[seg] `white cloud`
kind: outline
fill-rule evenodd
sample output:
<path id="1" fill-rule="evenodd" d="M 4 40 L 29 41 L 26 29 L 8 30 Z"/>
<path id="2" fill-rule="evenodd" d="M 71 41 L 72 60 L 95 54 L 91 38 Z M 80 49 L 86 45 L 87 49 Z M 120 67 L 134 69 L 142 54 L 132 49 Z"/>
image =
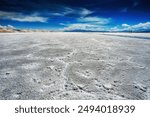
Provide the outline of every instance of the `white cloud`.
<path id="1" fill-rule="evenodd" d="M 150 22 L 145 22 L 147 23 L 140 23 L 136 25 L 134 25 L 134 28 L 141 28 L 146 29 L 150 29 Z"/>
<path id="2" fill-rule="evenodd" d="M 141 23 L 134 25 L 122 24 L 122 26 L 116 26 L 112 28 L 111 27 L 111 31 L 150 31 L 150 22 L 144 22 L 146 23 Z"/>
<path id="3" fill-rule="evenodd" d="M 105 29 L 105 27 L 103 26 L 99 26 L 90 24 L 80 23 L 75 23 L 77 24 L 72 24 L 64 28 L 63 31 L 69 31 L 78 30 L 91 31 L 104 31 Z"/>
<path id="4" fill-rule="evenodd" d="M 117 26 L 116 26 L 112 28 L 111 27 L 110 31 L 123 31 Z"/>
<path id="5" fill-rule="evenodd" d="M 131 25 L 126 24 L 122 24 L 122 27 L 129 27 Z"/>
<path id="6" fill-rule="evenodd" d="M 58 16 L 64 16 L 64 14 L 62 13 L 51 13 L 51 15 Z"/>
<path id="7" fill-rule="evenodd" d="M 66 31 L 80 30 L 89 31 L 104 31 L 109 29 L 107 28 L 109 27 L 105 26 L 111 22 L 111 18 L 107 18 L 93 17 L 82 17 L 77 19 L 77 23 L 64 25 L 63 23 L 64 27 L 65 26 L 63 30 Z"/>
<path id="8" fill-rule="evenodd" d="M 0 25 L 0 29 L 6 29 L 6 26 L 4 26 Z"/>
<path id="9" fill-rule="evenodd" d="M 0 25 L 0 28 L 3 29 L 15 29 L 15 27 L 11 25 L 4 26 Z"/>
<path id="10" fill-rule="evenodd" d="M 11 20 L 13 20 L 23 22 L 47 22 L 47 18 L 42 17 L 38 16 L 30 15 L 32 16 L 24 16 L 16 17 L 12 17 Z"/>
<path id="11" fill-rule="evenodd" d="M 11 25 L 7 25 L 7 27 L 11 29 L 15 29 L 15 27 Z"/>
<path id="12" fill-rule="evenodd" d="M 66 30 L 78 30 L 76 29 L 80 30 L 78 29 L 83 30 L 90 28 L 88 27 L 93 27 L 93 25 L 89 24 L 84 24 L 79 23 L 75 24 L 72 24 L 65 28 L 63 29 Z"/>
<path id="13" fill-rule="evenodd" d="M 94 12 L 87 9 L 83 8 L 82 7 L 81 12 L 79 12 L 81 16 L 84 16 L 82 17 L 89 15 L 93 13 Z"/>
<path id="14" fill-rule="evenodd" d="M 93 11 L 91 11 L 85 8 L 72 8 L 64 6 L 63 6 L 60 11 L 61 12 L 51 13 L 51 15 L 57 16 L 61 16 L 72 15 L 70 14 L 81 16 L 79 17 L 84 17 L 93 13 Z"/>
<path id="15" fill-rule="evenodd" d="M 20 13 L 12 12 L 8 12 L 0 11 L 0 19 L 6 19 L 22 22 L 47 22 L 48 18 L 39 16 L 38 14 L 26 15 L 24 15 Z"/>
<path id="16" fill-rule="evenodd" d="M 64 23 L 59 23 L 59 25 L 66 26 L 66 24 Z"/>
<path id="17" fill-rule="evenodd" d="M 105 25 L 111 22 L 111 18 L 107 18 L 93 17 L 85 17 L 83 18 L 79 18 L 78 21 L 81 22 L 85 22 L 98 24 Z"/>
<path id="18" fill-rule="evenodd" d="M 116 27 L 109 28 L 108 25 L 99 25 L 95 23 L 96 24 L 92 23 L 88 23 L 90 22 L 85 23 L 79 22 L 81 23 L 71 24 L 67 26 L 66 24 L 66 27 L 62 30 L 67 31 L 79 30 L 92 31 L 150 31 L 150 22 L 140 23 L 135 25 L 131 25 L 125 24 L 114 26 Z M 88 21 L 90 21 L 89 19 Z M 96 22 L 96 19 L 95 20 Z"/>
<path id="19" fill-rule="evenodd" d="M 76 10 L 69 7 L 63 7 L 62 12 L 63 10 L 62 14 L 67 15 L 72 13 L 76 13 Z"/>
<path id="20" fill-rule="evenodd" d="M 143 31 L 150 30 L 150 22 L 145 22 L 147 23 L 141 23 L 131 26 L 126 29 L 129 29 L 135 31 L 139 31 L 139 30 Z"/>

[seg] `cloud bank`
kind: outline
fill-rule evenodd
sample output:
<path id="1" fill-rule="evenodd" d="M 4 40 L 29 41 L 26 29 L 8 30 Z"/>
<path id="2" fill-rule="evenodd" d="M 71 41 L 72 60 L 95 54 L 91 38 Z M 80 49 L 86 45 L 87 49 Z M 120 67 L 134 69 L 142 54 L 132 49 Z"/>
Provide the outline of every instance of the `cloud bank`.
<path id="1" fill-rule="evenodd" d="M 110 29 L 112 30 L 109 31 L 131 31 L 135 32 L 146 31 L 150 31 L 150 22 L 144 22 L 146 23 L 141 23 L 134 25 L 122 24 L 122 26 L 116 26 Z"/>
<path id="2" fill-rule="evenodd" d="M 72 24 L 68 26 L 61 30 L 66 31 L 103 31 L 106 29 L 104 28 L 106 27 L 100 26 L 89 24 L 75 23 L 77 24 Z"/>
<path id="3" fill-rule="evenodd" d="M 67 26 L 62 29 L 65 31 L 74 31 L 76 30 L 81 31 L 79 30 L 84 31 L 105 31 L 107 28 L 107 26 L 110 22 L 111 24 L 111 18 L 106 18 L 96 17 L 92 17 L 86 16 L 88 17 L 83 17 L 77 18 L 77 19 L 76 23 L 65 25 Z"/>

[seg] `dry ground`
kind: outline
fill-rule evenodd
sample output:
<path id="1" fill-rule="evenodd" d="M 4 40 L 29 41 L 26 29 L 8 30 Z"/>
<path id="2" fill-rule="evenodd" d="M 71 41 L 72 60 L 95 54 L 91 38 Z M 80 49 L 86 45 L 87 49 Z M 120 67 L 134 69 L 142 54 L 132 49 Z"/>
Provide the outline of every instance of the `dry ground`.
<path id="1" fill-rule="evenodd" d="M 1 33 L 0 36 L 0 99 L 94 99 L 98 100 L 105 99 L 150 99 L 150 34 L 128 34 L 124 33 L 120 34 L 115 34 L 91 33 L 75 33 L 51 32 L 49 33 Z"/>

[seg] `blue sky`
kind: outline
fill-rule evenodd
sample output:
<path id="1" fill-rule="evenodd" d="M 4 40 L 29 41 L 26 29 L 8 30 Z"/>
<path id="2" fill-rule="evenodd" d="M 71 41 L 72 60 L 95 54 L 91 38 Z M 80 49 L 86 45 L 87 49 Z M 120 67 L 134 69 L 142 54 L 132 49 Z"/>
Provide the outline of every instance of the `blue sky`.
<path id="1" fill-rule="evenodd" d="M 0 5 L 0 27 L 2 27 L 13 26 L 14 28 L 25 29 L 44 29 L 48 30 L 71 31 L 78 31 L 82 30 L 89 31 L 131 31 L 129 30 L 136 31 L 150 31 L 150 9 L 149 4 L 150 4 L 149 0 L 1 0 Z"/>

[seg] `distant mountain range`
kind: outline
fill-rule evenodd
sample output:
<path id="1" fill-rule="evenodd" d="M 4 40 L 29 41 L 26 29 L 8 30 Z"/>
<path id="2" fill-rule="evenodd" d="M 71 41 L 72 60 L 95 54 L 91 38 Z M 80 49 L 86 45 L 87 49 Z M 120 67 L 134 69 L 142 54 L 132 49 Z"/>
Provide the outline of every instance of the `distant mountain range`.
<path id="1" fill-rule="evenodd" d="M 146 30 L 138 31 L 127 31 L 129 30 L 121 31 L 98 31 L 84 30 L 71 30 L 67 31 L 63 31 L 66 32 L 128 32 L 133 33 L 131 32 L 138 33 L 150 33 L 150 30 Z"/>
<path id="2" fill-rule="evenodd" d="M 28 29 L 30 30 L 26 29 L 18 29 L 10 27 L 0 27 L 0 33 L 7 33 L 22 32 L 57 32 L 57 31 L 43 30 L 42 30 L 36 29 L 38 30 L 34 29 L 35 30 Z M 135 31 L 127 31 L 129 30 L 121 31 L 95 31 L 91 30 L 93 31 L 89 30 L 70 30 L 68 31 L 62 31 L 65 32 L 128 32 L 133 33 L 131 32 L 138 33 L 150 33 L 150 30 Z"/>

